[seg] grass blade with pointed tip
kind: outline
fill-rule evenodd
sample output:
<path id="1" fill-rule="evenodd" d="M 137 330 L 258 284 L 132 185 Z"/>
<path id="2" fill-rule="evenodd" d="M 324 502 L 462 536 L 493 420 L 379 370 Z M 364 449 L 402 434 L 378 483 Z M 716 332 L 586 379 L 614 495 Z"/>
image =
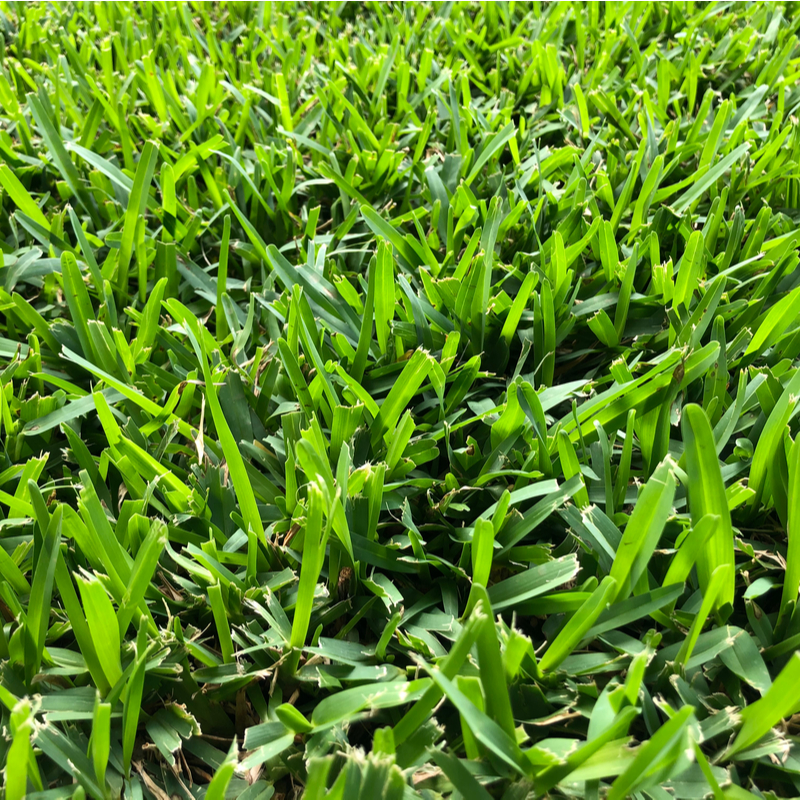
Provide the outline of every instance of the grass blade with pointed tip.
<path id="1" fill-rule="evenodd" d="M 150 186 L 155 170 L 158 153 L 158 146 L 148 141 L 144 145 L 136 171 L 124 219 L 117 268 L 116 294 L 120 302 L 126 301 L 128 294 L 128 279 L 130 263 L 134 248 L 134 240 L 138 223 L 145 213 L 148 199 Z"/>
<path id="2" fill-rule="evenodd" d="M 684 409 L 682 427 L 686 448 L 686 467 L 689 478 L 689 506 L 695 526 L 707 515 L 717 515 L 721 521 L 705 546 L 698 552 L 697 563 L 698 576 L 701 588 L 705 592 L 710 585 L 712 574 L 719 568 L 724 568 L 725 576 L 721 584 L 719 594 L 713 606 L 716 611 L 726 604 L 732 604 L 734 599 L 735 567 L 733 545 L 733 532 L 726 494 L 711 427 L 706 414 L 700 406 L 689 404 Z"/>
<path id="3" fill-rule="evenodd" d="M 26 682 L 29 688 L 41 665 L 51 610 L 50 606 L 61 537 L 62 508 L 58 506 L 50 518 L 46 530 L 42 532 L 42 542 L 31 585 L 31 592 L 25 629 L 25 668 Z"/>
<path id="4" fill-rule="evenodd" d="M 668 458 L 657 467 L 643 488 L 627 524 L 617 551 L 610 574 L 616 580 L 616 589 L 611 600 L 619 601 L 626 598 L 637 584 L 640 578 L 644 574 L 651 556 L 657 545 L 664 527 L 671 512 L 676 487 L 674 475 L 674 463 Z"/>

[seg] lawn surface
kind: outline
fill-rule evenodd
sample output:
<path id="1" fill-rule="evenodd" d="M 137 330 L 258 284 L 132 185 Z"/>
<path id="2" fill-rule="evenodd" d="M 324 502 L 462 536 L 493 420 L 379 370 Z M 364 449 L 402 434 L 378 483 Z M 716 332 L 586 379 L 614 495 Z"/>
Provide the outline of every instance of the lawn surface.
<path id="1" fill-rule="evenodd" d="M 5 798 L 286 798 L 519 800 L 544 796 L 650 800 L 795 797 L 800 790 L 800 744 L 791 715 L 800 708 L 800 493 L 800 225 L 800 6 L 769 3 L 491 4 L 2 3 L 0 9 L 0 746 Z"/>

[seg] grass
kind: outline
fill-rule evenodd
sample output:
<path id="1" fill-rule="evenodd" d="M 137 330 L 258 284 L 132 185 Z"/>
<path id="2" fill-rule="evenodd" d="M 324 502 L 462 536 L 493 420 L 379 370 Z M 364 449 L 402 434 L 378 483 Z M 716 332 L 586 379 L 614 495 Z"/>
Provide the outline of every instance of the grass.
<path id="1" fill-rule="evenodd" d="M 2 3 L 0 7 L 0 691 L 4 798 L 446 798 L 778 798 L 800 792 L 800 610 L 800 304 L 800 15 L 797 4 L 738 3 L 254 4 Z"/>

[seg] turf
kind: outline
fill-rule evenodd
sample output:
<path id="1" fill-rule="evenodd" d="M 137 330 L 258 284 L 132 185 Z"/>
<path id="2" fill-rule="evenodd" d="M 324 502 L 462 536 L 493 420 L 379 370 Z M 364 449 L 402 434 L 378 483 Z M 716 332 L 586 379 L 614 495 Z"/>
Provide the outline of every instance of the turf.
<path id="1" fill-rule="evenodd" d="M 769 3 L 484 4 L 0 3 L 0 699 L 5 798 L 324 798 L 569 798 L 786 798 L 800 793 L 800 750 L 793 713 L 800 710 L 800 421 L 800 127 L 800 6 Z"/>

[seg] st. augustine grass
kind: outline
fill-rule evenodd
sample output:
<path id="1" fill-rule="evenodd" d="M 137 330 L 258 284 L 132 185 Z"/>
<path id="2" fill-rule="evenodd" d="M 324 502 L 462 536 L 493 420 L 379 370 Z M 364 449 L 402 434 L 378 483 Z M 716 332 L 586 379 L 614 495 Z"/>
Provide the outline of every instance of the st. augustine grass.
<path id="1" fill-rule="evenodd" d="M 800 741 L 793 713 L 800 710 L 800 399 L 800 5 L 764 3 L 488 3 L 482 4 L 4 3 L 0 3 L 0 693 L 4 798 L 410 799 L 566 797 L 651 800 L 791 797 L 800 794 Z"/>

